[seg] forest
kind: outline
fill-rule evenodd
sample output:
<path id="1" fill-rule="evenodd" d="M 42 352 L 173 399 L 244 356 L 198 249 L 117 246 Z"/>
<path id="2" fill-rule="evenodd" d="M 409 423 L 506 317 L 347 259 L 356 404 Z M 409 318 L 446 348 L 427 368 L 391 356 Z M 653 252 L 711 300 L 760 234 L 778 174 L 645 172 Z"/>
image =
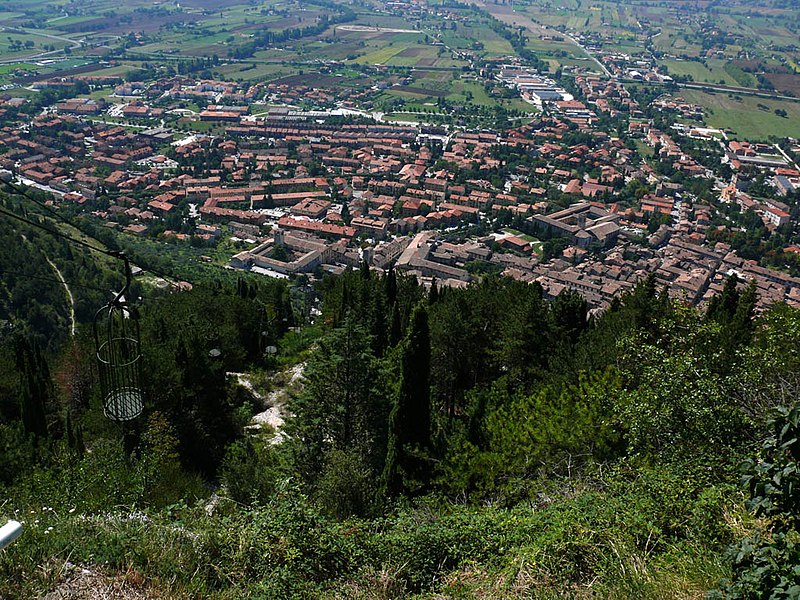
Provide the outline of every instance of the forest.
<path id="1" fill-rule="evenodd" d="M 118 266 L 44 232 L 0 219 L 2 263 L 0 353 L 0 518 L 23 521 L 24 535 L 0 554 L 0 598 L 29 598 L 59 589 L 80 567 L 149 598 L 423 598 L 688 597 L 741 598 L 796 597 L 800 590 L 800 407 L 800 312 L 782 304 L 755 315 L 756 287 L 733 277 L 703 312 L 687 306 L 647 279 L 602 312 L 590 314 L 581 296 L 568 290 L 549 300 L 540 287 L 490 275 L 464 289 L 420 286 L 415 279 L 363 267 L 320 280 L 300 305 L 295 284 L 262 278 L 201 283 L 189 290 L 158 290 L 140 281 L 135 291 L 143 357 L 144 414 L 133 422 L 113 423 L 103 416 L 91 324 L 94 312 L 122 282 Z M 267 391 L 287 385 L 278 375 L 290 367 L 302 370 L 301 384 L 289 390 L 282 431 L 248 426 L 263 406 L 234 374 L 248 372 Z M 77 331 L 70 335 L 67 298 L 45 256 L 58 266 L 76 294 Z M 299 307 L 318 306 L 313 321 Z"/>

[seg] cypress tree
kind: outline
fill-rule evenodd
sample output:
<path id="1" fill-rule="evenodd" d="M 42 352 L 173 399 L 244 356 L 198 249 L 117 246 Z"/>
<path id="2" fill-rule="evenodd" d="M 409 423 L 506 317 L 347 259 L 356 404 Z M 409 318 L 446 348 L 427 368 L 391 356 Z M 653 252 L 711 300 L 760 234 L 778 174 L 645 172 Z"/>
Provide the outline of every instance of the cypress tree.
<path id="1" fill-rule="evenodd" d="M 384 279 L 385 293 L 387 301 L 387 304 L 391 305 L 396 302 L 398 289 L 396 276 L 393 265 L 390 266 Z"/>
<path id="2" fill-rule="evenodd" d="M 427 308 L 421 302 L 415 308 L 412 314 L 407 335 L 403 342 L 400 354 L 401 381 L 389 419 L 389 433 L 387 453 L 383 476 L 385 492 L 389 495 L 396 495 L 408 488 L 424 486 L 427 480 L 424 455 L 429 451 L 431 438 L 431 415 L 430 382 L 431 350 Z"/>
<path id="3" fill-rule="evenodd" d="M 39 437 L 44 437 L 48 434 L 45 409 L 51 387 L 49 369 L 37 345 L 32 346 L 26 338 L 20 336 L 17 340 L 16 347 L 16 358 L 20 381 L 20 397 L 22 421 L 26 432 Z"/>
<path id="4" fill-rule="evenodd" d="M 758 297 L 755 280 L 751 280 L 747 287 L 738 295 L 737 301 L 728 323 L 724 327 L 723 334 L 726 339 L 725 344 L 729 352 L 733 352 L 737 349 L 749 343 L 752 338 L 754 330 L 754 320 L 755 308 Z"/>
<path id="5" fill-rule="evenodd" d="M 387 346 L 389 333 L 387 325 L 387 321 L 386 308 L 383 294 L 378 290 L 373 289 L 370 306 L 370 328 L 373 341 L 372 346 L 374 355 L 379 358 L 383 356 Z"/>
<path id="6" fill-rule="evenodd" d="M 431 287 L 429 293 L 428 299 L 430 304 L 433 304 L 437 302 L 439 298 L 439 290 L 435 276 L 431 283 Z"/>
<path id="7" fill-rule="evenodd" d="M 396 346 L 400 341 L 402 332 L 401 319 L 398 304 L 396 301 L 392 306 L 392 316 L 389 333 L 389 346 Z"/>

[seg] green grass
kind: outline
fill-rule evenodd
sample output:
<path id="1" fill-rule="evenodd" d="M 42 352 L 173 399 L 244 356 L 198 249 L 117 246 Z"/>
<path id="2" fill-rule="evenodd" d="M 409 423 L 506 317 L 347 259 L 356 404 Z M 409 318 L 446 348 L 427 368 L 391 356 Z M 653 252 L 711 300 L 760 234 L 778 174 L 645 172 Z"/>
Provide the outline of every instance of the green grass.
<path id="1" fill-rule="evenodd" d="M 654 156 L 654 149 L 642 140 L 638 139 L 634 141 L 637 151 L 639 155 L 646 158 L 650 158 Z"/>
<path id="2" fill-rule="evenodd" d="M 437 121 L 436 115 L 440 113 L 412 113 L 399 111 L 397 112 L 388 113 L 384 116 L 385 120 L 413 123 L 418 122 L 429 123 L 436 123 Z"/>
<path id="3" fill-rule="evenodd" d="M 255 63 L 255 68 L 250 68 L 253 63 L 230 63 L 216 68 L 215 71 L 223 78 L 243 79 L 249 81 L 278 78 L 290 75 L 296 74 L 298 69 L 287 65 L 263 63 Z"/>
<path id="4" fill-rule="evenodd" d="M 708 59 L 705 64 L 695 61 L 672 59 L 665 59 L 658 62 L 668 68 L 670 75 L 677 76 L 691 75 L 693 82 L 704 83 L 722 84 L 731 86 L 748 87 L 741 82 L 746 81 L 747 74 L 732 65 L 728 64 L 724 61 L 716 59 Z"/>
<path id="5" fill-rule="evenodd" d="M 10 12 L 0 11 L 0 23 L 17 19 L 25 16 L 24 13 L 14 12 Z"/>
<path id="6" fill-rule="evenodd" d="M 357 62 L 364 64 L 378 64 L 382 65 L 385 64 L 405 48 L 401 47 L 383 47 L 372 51 L 358 58 Z"/>
<path id="7" fill-rule="evenodd" d="M 744 71 L 739 67 L 731 63 L 725 65 L 724 69 L 729 75 L 735 79 L 739 86 L 744 87 L 755 87 L 757 82 L 753 75 Z"/>
<path id="8" fill-rule="evenodd" d="M 0 65 L 0 75 L 6 75 L 12 73 L 18 69 L 27 70 L 37 69 L 37 66 L 31 63 L 14 63 L 12 64 L 6 64 Z"/>
<path id="9" fill-rule="evenodd" d="M 525 504 L 509 509 L 491 506 L 476 507 L 421 501 L 410 503 L 380 520 L 350 519 L 341 523 L 320 513 L 293 482 L 285 482 L 265 506 L 244 507 L 221 495 L 212 513 L 206 513 L 205 502 L 179 501 L 160 510 L 113 508 L 90 510 L 60 501 L 68 492 L 52 493 L 24 509 L 25 534 L 0 556 L 0 594 L 9 599 L 36 597 L 59 588 L 67 561 L 97 573 L 107 574 L 150 597 L 231 599 L 245 597 L 387 598 L 391 597 L 484 599 L 561 598 L 567 590 L 582 590 L 589 598 L 699 598 L 730 572 L 719 546 L 687 537 L 714 531 L 729 539 L 743 527 L 740 522 L 697 523 L 692 510 L 701 511 L 709 505 L 694 499 L 686 506 L 650 497 L 652 490 L 639 491 L 639 484 L 617 494 L 578 490 L 535 509 Z M 118 481 L 108 482 L 103 460 L 115 452 L 102 447 L 103 455 L 82 461 L 95 470 L 69 479 L 102 490 Z M 734 497 L 716 499 L 712 507 L 752 526 Z M 312 338 L 295 343 L 299 355 Z M 679 533 L 667 532 L 673 520 Z"/>
<path id="10" fill-rule="evenodd" d="M 67 17 L 61 16 L 59 17 L 55 17 L 47 20 L 48 25 L 58 28 L 76 24 L 91 20 L 95 17 L 89 16 L 69 16 Z"/>
<path id="11" fill-rule="evenodd" d="M 706 120 L 709 126 L 729 129 L 735 132 L 738 136 L 752 140 L 764 140 L 771 136 L 784 137 L 788 136 L 795 137 L 800 136 L 800 102 L 785 101 L 745 95 L 732 95 L 722 92 L 712 94 L 696 90 L 682 89 L 679 94 L 689 102 L 698 104 L 706 108 Z M 774 109 L 784 109 L 787 113 L 787 119 L 774 114 Z M 764 106 L 768 109 L 759 108 L 759 104 Z"/>
<path id="12" fill-rule="evenodd" d="M 543 248 L 543 242 L 534 237 L 524 233 L 516 229 L 510 228 L 505 228 L 501 231 L 508 233 L 526 241 L 530 243 L 535 254 L 541 255 Z"/>

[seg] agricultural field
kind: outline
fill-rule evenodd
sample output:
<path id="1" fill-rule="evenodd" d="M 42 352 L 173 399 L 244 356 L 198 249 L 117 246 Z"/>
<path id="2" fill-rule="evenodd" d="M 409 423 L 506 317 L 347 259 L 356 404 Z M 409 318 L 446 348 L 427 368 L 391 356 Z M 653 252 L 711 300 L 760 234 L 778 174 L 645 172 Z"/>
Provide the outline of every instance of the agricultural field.
<path id="1" fill-rule="evenodd" d="M 669 74 L 675 77 L 689 76 L 692 81 L 700 83 L 718 84 L 737 87 L 755 87 L 756 81 L 754 76 L 743 71 L 733 63 L 717 59 L 708 59 L 701 62 L 693 60 L 673 59 L 662 59 L 657 63 L 667 68 Z"/>
<path id="2" fill-rule="evenodd" d="M 283 67 L 298 63 L 341 61 L 364 66 L 459 69 L 469 66 L 469 58 L 513 56 L 514 51 L 509 42 L 489 27 L 485 13 L 463 7 L 451 10 L 460 16 L 445 22 L 433 12 L 422 11 L 410 18 L 403 14 L 391 14 L 378 4 L 351 5 L 322 0 L 317 4 L 295 0 L 228 1 L 213 3 L 200 0 L 154 4 L 141 0 L 120 4 L 105 0 L 99 0 L 88 7 L 77 8 L 65 2 L 48 3 L 37 0 L 20 0 L 13 11 L 0 12 L 0 26 L 6 34 L 5 48 L 0 37 L 0 63 L 28 62 L 35 74 L 45 74 L 66 66 L 56 64 L 67 54 L 100 60 L 107 54 L 143 62 L 156 60 L 163 64 L 195 58 L 214 58 L 218 76 L 255 81 L 294 72 L 298 69 L 274 68 L 275 63 Z M 44 60 L 58 65 L 55 69 L 45 69 Z"/>
<path id="3" fill-rule="evenodd" d="M 504 4 L 473 0 L 471 5 L 450 6 L 434 2 L 404 11 L 375 0 L 351 4 L 319 0 L 239 0 L 167 2 L 95 0 L 91 5 L 64 1 L 19 0 L 0 14 L 0 86 L 27 86 L 57 74 L 113 75 L 123 77 L 149 77 L 155 70 L 250 82 L 279 81 L 317 88 L 357 95 L 363 109 L 397 113 L 402 118 L 436 114 L 461 105 L 480 115 L 503 109 L 515 120 L 534 114 L 537 109 L 519 98 L 499 98 L 476 73 L 485 61 L 503 62 L 516 54 L 509 31 L 525 31 L 524 49 L 538 57 L 550 72 L 601 72 L 596 59 L 612 53 L 650 61 L 653 69 L 702 84 L 750 88 L 771 86 L 786 95 L 800 95 L 800 77 L 795 45 L 797 20 L 771 0 L 757 0 L 768 9 L 755 11 L 734 2 L 717 3 L 713 29 L 707 19 L 708 0 L 669 3 L 562 0 L 541 3 L 530 0 Z M 760 108 L 749 97 L 724 108 L 715 106 L 721 95 L 710 95 L 700 104 L 709 105 L 712 125 L 722 121 L 751 134 L 766 123 L 766 135 L 797 127 L 773 112 L 784 104 L 765 99 Z M 796 109 L 790 102 L 786 110 L 791 122 Z"/>
<path id="4" fill-rule="evenodd" d="M 594 54 L 615 54 L 652 62 L 653 66 L 666 67 L 671 75 L 701 83 L 751 88 L 774 89 L 795 95 L 800 89 L 798 57 L 800 52 L 797 42 L 800 17 L 790 5 L 772 0 L 760 0 L 756 3 L 714 2 L 712 14 L 710 1 L 657 3 L 636 1 L 623 3 L 610 1 L 556 0 L 545 3 L 522 0 L 510 5 L 485 4 L 486 9 L 508 24 L 525 26 L 532 34 L 529 44 L 553 70 L 559 67 L 592 67 L 579 59 L 583 53 L 575 40 Z M 553 35 L 560 36 L 559 47 L 553 45 Z"/>
<path id="5" fill-rule="evenodd" d="M 411 81 L 400 85 L 395 85 L 385 90 L 382 96 L 385 102 L 395 109 L 402 107 L 403 111 L 395 112 L 438 112 L 438 107 L 444 104 L 471 107 L 478 109 L 493 109 L 499 106 L 507 110 L 518 111 L 523 114 L 533 114 L 538 109 L 519 98 L 501 98 L 490 95 L 482 83 L 472 78 L 464 77 L 458 71 L 420 70 L 412 71 Z M 399 98 L 403 102 L 396 102 Z"/>
<path id="6" fill-rule="evenodd" d="M 706 115 L 706 121 L 709 126 L 733 131 L 736 137 L 750 140 L 765 139 L 770 136 L 783 137 L 789 136 L 796 137 L 800 136 L 800 102 L 764 98 L 755 96 L 730 94 L 722 92 L 712 93 L 690 89 L 681 89 L 680 96 L 686 100 L 704 107 Z M 775 114 L 775 110 L 786 111 L 786 117 Z"/>
<path id="7" fill-rule="evenodd" d="M 317 5 L 289 0 L 269 0 L 247 4 L 237 0 L 215 3 L 198 0 L 182 3 L 164 3 L 156 6 L 143 0 L 128 1 L 121 6 L 108 0 L 99 0 L 90 8 L 75 10 L 69 4 L 22 0 L 19 5 L 26 10 L 0 13 L 0 27 L 14 28 L 5 51 L 0 43 L 0 60 L 18 60 L 36 58 L 41 50 L 62 53 L 65 47 L 87 55 L 94 45 L 114 49 L 123 44 L 132 58 L 169 60 L 199 56 L 254 61 L 242 68 L 228 64 L 220 69 L 220 75 L 256 80 L 270 77 L 275 71 L 258 63 L 289 63 L 295 61 L 333 60 L 392 67 L 422 67 L 461 68 L 469 64 L 464 56 L 501 57 L 515 54 L 509 42 L 487 26 L 485 14 L 465 8 L 454 9 L 461 18 L 444 21 L 430 11 L 412 17 L 384 12 L 368 4 L 337 10 L 334 3 Z M 508 6 L 486 5 L 487 10 L 506 23 L 518 21 L 532 30 L 528 46 L 555 70 L 561 66 L 591 66 L 584 51 L 552 28 L 558 27 L 621 31 L 616 40 L 623 47 L 633 51 L 641 38 L 636 12 L 610 2 L 587 8 L 576 2 L 563 1 L 550 9 L 523 5 L 524 12 L 514 13 Z M 286 31 L 306 32 L 288 41 L 281 37 Z M 527 19 L 528 12 L 542 21 L 542 27 Z M 318 27 L 325 19 L 331 23 L 330 28 Z M 259 44 L 274 37 L 279 43 Z"/>

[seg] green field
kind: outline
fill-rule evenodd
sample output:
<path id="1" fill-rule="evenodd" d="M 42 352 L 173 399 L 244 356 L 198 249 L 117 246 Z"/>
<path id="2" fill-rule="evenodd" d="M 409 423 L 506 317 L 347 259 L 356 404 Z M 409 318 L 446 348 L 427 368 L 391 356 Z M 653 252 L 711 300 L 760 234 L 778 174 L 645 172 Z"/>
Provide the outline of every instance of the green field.
<path id="1" fill-rule="evenodd" d="M 763 140 L 771 136 L 784 137 L 788 136 L 795 137 L 800 136 L 800 102 L 777 100 L 745 95 L 732 95 L 724 92 L 708 93 L 697 90 L 682 89 L 679 95 L 688 101 L 703 106 L 706 110 L 706 120 L 709 126 L 732 130 L 739 137 L 751 140 Z M 777 108 L 787 111 L 787 117 L 781 117 L 773 113 Z"/>
<path id="2" fill-rule="evenodd" d="M 737 87 L 756 87 L 757 81 L 753 75 L 744 71 L 731 62 L 718 59 L 708 59 L 702 62 L 676 59 L 661 59 L 658 64 L 665 66 L 671 76 L 681 76 L 690 75 L 693 82 L 719 84 Z"/>
<path id="3" fill-rule="evenodd" d="M 589 43 L 607 52 L 619 52 L 633 56 L 642 55 L 648 39 L 656 51 L 660 52 L 659 63 L 667 65 L 674 75 L 691 75 L 695 81 L 750 87 L 756 86 L 754 77 L 738 68 L 725 65 L 728 61 L 746 57 L 771 67 L 797 64 L 800 50 L 797 45 L 796 20 L 796 7 L 763 0 L 745 3 L 729 1 L 715 2 L 713 19 L 709 20 L 707 9 L 702 2 L 621 2 L 610 0 L 550 0 L 546 2 L 531 0 L 517 0 L 513 5 L 514 14 L 527 17 L 535 23 L 529 44 L 554 68 L 568 65 L 564 60 L 572 53 L 580 53 L 571 43 L 555 52 L 541 46 L 541 35 L 535 28 L 545 26 L 551 32 L 565 32 L 581 36 Z M 486 8 L 497 15 L 510 13 L 506 3 L 485 3 Z M 685 62 L 686 58 L 707 59 L 707 65 Z"/>

